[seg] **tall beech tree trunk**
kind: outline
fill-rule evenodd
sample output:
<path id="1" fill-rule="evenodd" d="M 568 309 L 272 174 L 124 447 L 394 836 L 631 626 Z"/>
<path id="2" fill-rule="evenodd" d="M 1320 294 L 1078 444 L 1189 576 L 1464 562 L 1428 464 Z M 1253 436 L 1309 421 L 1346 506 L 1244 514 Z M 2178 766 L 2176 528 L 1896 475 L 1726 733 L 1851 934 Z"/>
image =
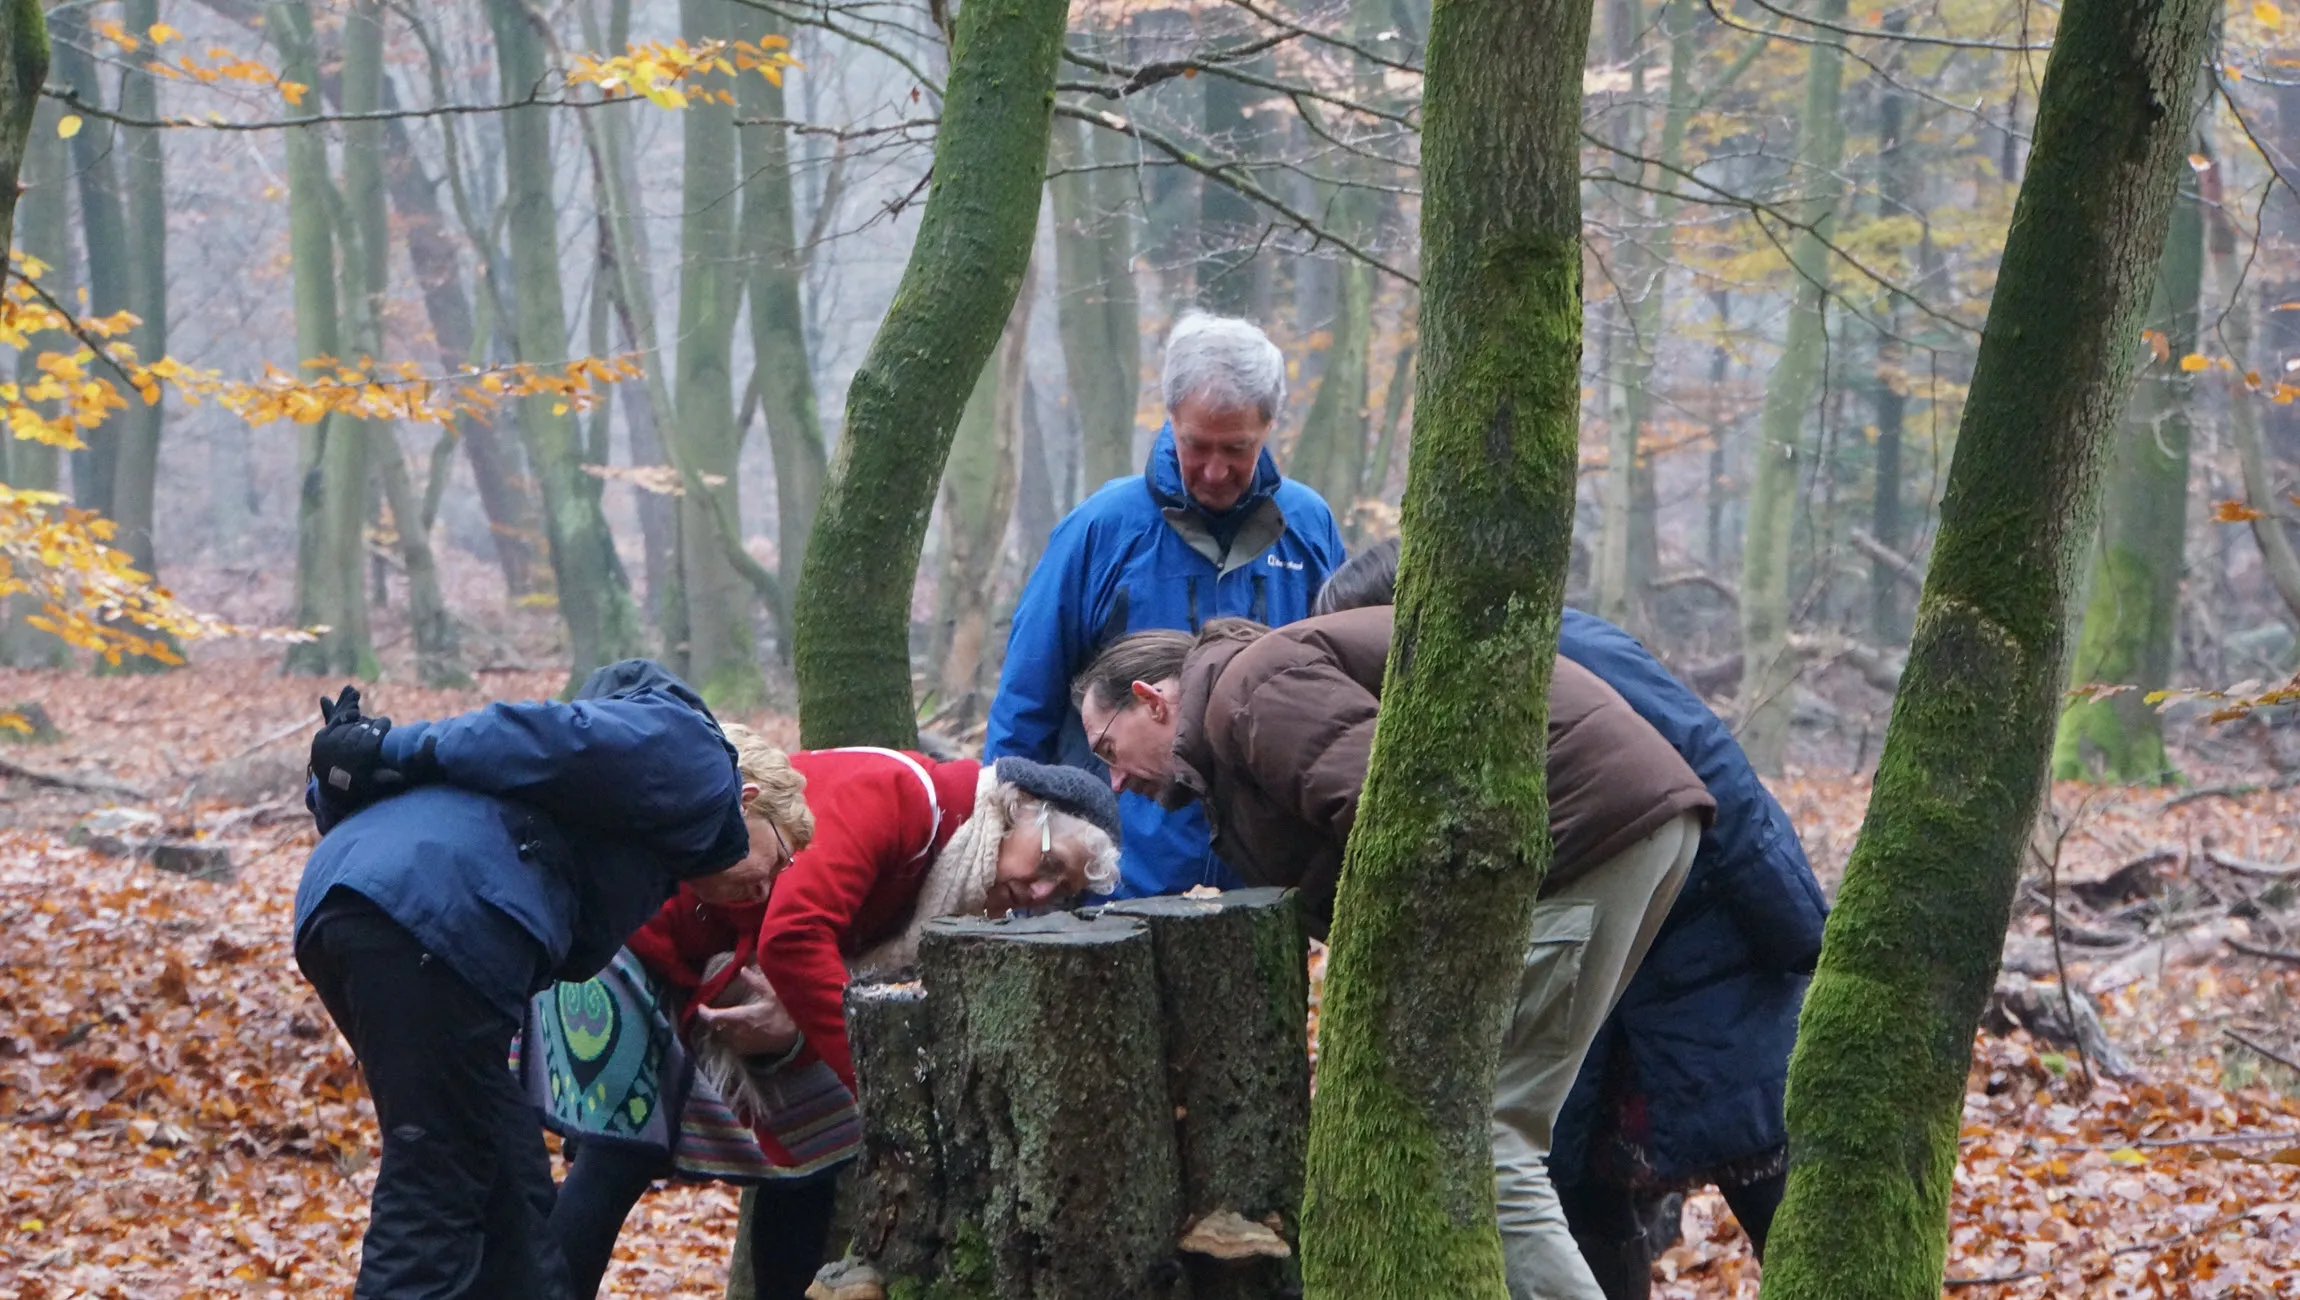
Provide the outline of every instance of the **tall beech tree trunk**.
<path id="1" fill-rule="evenodd" d="M 1871 391 L 1876 430 L 1871 533 L 1883 545 L 1898 554 L 1906 543 L 1903 503 L 1903 444 L 1908 386 L 1907 361 L 1902 341 L 1909 315 L 1906 296 L 1889 292 L 1883 310 L 1885 329 L 1877 338 Z M 1906 136 L 1908 112 L 1915 97 L 1903 87 L 1889 82 L 1878 91 L 1879 217 L 1917 217 L 1917 153 Z M 1903 595 L 1900 576 L 1883 557 L 1875 557 L 1870 570 L 1870 634 L 1880 646 L 1901 644 L 1908 636 L 1908 602 Z M 1883 19 L 1886 30 L 1904 30 L 1907 16 L 1897 10 Z"/>
<path id="2" fill-rule="evenodd" d="M 2052 770 L 2057 779 L 2094 779 L 2109 783 L 2165 783 L 2176 777 L 2164 743 L 2161 716 L 2145 695 L 2168 686 L 2176 652 L 2180 584 L 2185 546 L 2191 429 L 2188 411 L 2196 381 L 2179 363 L 2198 348 L 2204 222 L 2194 195 L 2185 195 L 2174 205 L 2147 324 L 2165 340 L 2165 357 L 2145 359 L 2107 471 L 2103 510 L 2070 680 L 2072 685 L 2128 685 L 2136 688 L 2110 696 L 2072 699 L 2059 716 Z"/>
<path id="3" fill-rule="evenodd" d="M 749 279 L 749 324 L 761 409 L 774 462 L 777 514 L 777 572 L 785 599 L 777 612 L 778 652 L 786 662 L 792 654 L 788 597 L 800 574 L 827 472 L 827 454 L 819 414 L 801 297 L 802 271 L 809 252 L 799 248 L 787 133 L 782 126 L 755 125 L 740 128 L 744 184 L 741 242 Z M 786 113 L 783 87 L 761 75 L 743 76 L 738 100 L 744 119 L 782 119 Z M 744 17 L 761 19 L 760 35 L 782 36 L 785 23 L 759 10 Z"/>
<path id="4" fill-rule="evenodd" d="M 2252 388 L 2253 318 L 2250 307 L 2237 299 L 2247 276 L 2239 257 L 2236 225 L 2219 199 L 2223 191 L 2218 163 L 2206 178 L 2208 184 L 2202 205 L 2207 223 L 2209 259 L 2216 288 L 2233 306 L 2220 324 L 2236 373 L 2229 382 L 2229 431 L 2238 453 L 2247 502 L 2257 514 L 2250 523 L 2269 580 L 2291 614 L 2300 619 L 2300 553 L 2296 553 L 2270 481 L 2261 427 L 2262 399 Z"/>
<path id="5" fill-rule="evenodd" d="M 606 277 L 609 296 L 629 349 L 640 353 L 646 373 L 642 383 L 620 385 L 633 465 L 670 464 L 661 430 L 675 424 L 675 412 L 657 340 L 651 286 L 645 269 L 655 265 L 645 223 L 636 217 L 635 207 L 640 190 L 631 140 L 633 113 L 650 110 L 644 105 L 624 105 L 581 115 L 595 148 L 596 219 L 602 224 L 600 276 Z M 677 664 L 688 642 L 687 607 L 679 571 L 677 499 L 660 493 L 641 491 L 636 506 L 641 531 L 647 602 L 666 661 Z M 587 41 L 595 49 L 620 50 L 628 48 L 631 0 L 611 0 L 603 36 L 593 7 L 579 6 Z"/>
<path id="6" fill-rule="evenodd" d="M 147 363 L 167 355 L 167 213 L 160 129 L 122 127 L 117 136 L 124 155 L 124 215 L 129 253 L 129 308 L 141 321 L 127 339 Z M 141 571 L 158 577 L 153 531 L 158 457 L 164 407 L 159 401 L 147 404 L 130 392 L 128 409 L 119 416 L 120 444 L 110 512 L 118 526 L 119 544 Z M 156 76 L 131 57 L 121 76 L 120 107 L 123 115 L 148 120 L 158 118 Z M 122 14 L 127 30 L 141 41 L 159 20 L 158 0 L 126 0 Z M 127 662 L 150 671 L 166 666 L 161 661 L 138 659 Z"/>
<path id="7" fill-rule="evenodd" d="M 1625 307 L 1634 327 L 1622 376 L 1619 418 L 1611 432 L 1598 586 L 1600 615 L 1633 630 L 1642 630 L 1647 588 L 1657 556 L 1657 513 L 1653 505 L 1655 467 L 1641 450 L 1651 410 L 1651 389 L 1658 361 L 1672 258 L 1684 143 L 1697 97 L 1693 81 L 1699 57 L 1697 0 L 1666 0 L 1662 20 L 1670 41 L 1669 98 L 1664 114 L 1656 167 L 1646 179 L 1658 192 L 1650 196 L 1644 221 L 1651 233 L 1623 249 L 1622 280 L 1629 294 Z M 1623 16 L 1630 34 L 1641 33 L 1642 12 L 1632 5 Z M 1618 58 L 1635 55 L 1633 36 Z M 1630 148 L 1642 148 L 1641 140 L 1629 138 Z M 1642 65 L 1632 65 L 1641 84 Z M 1627 467 L 1618 476 L 1612 466 Z"/>
<path id="8" fill-rule="evenodd" d="M 295 616 L 301 625 L 324 624 L 329 630 L 315 641 L 290 647 L 283 664 L 290 673 L 376 675 L 377 668 L 369 632 L 363 547 L 368 495 L 364 440 L 357 422 L 332 414 L 305 428 L 301 447 Z M 313 358 L 342 356 L 333 211 L 337 206 L 323 126 L 299 126 L 286 131 L 290 243 L 299 372 Z M 307 85 L 318 85 L 318 63 L 308 0 L 286 0 L 271 7 L 267 29 L 280 50 L 283 76 Z M 305 106 L 290 108 L 289 117 L 316 117 L 319 101 L 310 99 Z"/>
<path id="9" fill-rule="evenodd" d="M 1257 213 L 1253 203 L 1232 186 L 1201 176 L 1197 235 L 1200 244 L 1196 278 L 1198 304 L 1207 310 L 1229 316 L 1252 316 L 1256 307 Z M 1205 133 L 1215 157 L 1229 162 L 1254 158 L 1258 138 L 1263 133 L 1247 110 L 1269 95 L 1263 90 L 1217 73 L 1202 77 Z M 1202 22 L 1215 45 L 1243 44 L 1243 22 L 1232 21 L 1223 9 L 1202 10 Z M 1268 77 L 1274 69 L 1266 54 L 1239 63 L 1239 70 Z"/>
<path id="10" fill-rule="evenodd" d="M 677 462 L 694 476 L 679 499 L 681 574 L 686 601 L 689 675 L 715 709 L 738 714 L 758 707 L 766 697 L 753 628 L 753 595 L 720 540 L 719 519 L 739 520 L 739 445 L 730 352 L 745 283 L 737 268 L 738 184 L 734 106 L 699 97 L 684 113 L 684 163 L 678 329 Z M 691 45 L 733 37 L 735 13 L 727 0 L 680 0 L 682 33 Z"/>
<path id="11" fill-rule="evenodd" d="M 520 424 L 540 486 L 558 606 L 569 636 L 571 687 L 599 665 L 639 652 L 643 638 L 637 611 L 594 486 L 584 469 L 574 416 L 555 395 L 541 394 L 520 399 Z M 568 330 L 559 263 L 558 219 L 553 194 L 549 109 L 527 106 L 503 112 L 511 277 L 517 319 L 512 328 L 516 357 L 525 362 L 552 366 L 566 357 Z M 528 97 L 545 76 L 544 46 L 525 0 L 488 0 L 487 11 L 497 48 L 499 87 L 505 102 Z"/>
<path id="12" fill-rule="evenodd" d="M 939 693 L 945 709 L 962 700 L 953 721 L 962 730 L 988 708 L 984 688 L 995 686 L 995 667 L 985 673 L 996 584 L 1017 489 L 1023 403 L 1027 378 L 1027 343 L 1035 277 L 1029 273 L 999 343 L 961 417 L 942 482 L 944 553 L 938 604 L 937 650 L 928 660 L 937 665 Z"/>
<path id="13" fill-rule="evenodd" d="M 1787 643 L 1792 530 L 1804 453 L 1803 428 L 1822 379 L 1827 350 L 1825 311 L 1831 260 L 1825 244 L 1837 204 L 1844 137 L 1839 111 L 1843 47 L 1833 42 L 1810 45 L 1798 172 L 1805 197 L 1796 210 L 1809 227 L 1792 242 L 1793 296 L 1782 353 L 1768 381 L 1747 507 L 1740 603 L 1743 656 L 1738 737 L 1753 765 L 1763 772 L 1778 772 L 1785 751 L 1798 663 Z M 1847 0 L 1822 0 L 1815 14 L 1820 23 L 1843 23 Z"/>
<path id="14" fill-rule="evenodd" d="M 1082 490 L 1089 494 L 1105 482 L 1134 472 L 1132 451 L 1140 382 L 1139 311 L 1132 270 L 1133 231 L 1123 186 L 1124 138 L 1118 133 L 1067 118 L 1054 124 L 1055 163 L 1060 167 L 1094 169 L 1068 172 L 1049 181 L 1055 224 L 1057 314 L 1072 405 L 1083 436 Z"/>
<path id="15" fill-rule="evenodd" d="M 38 101 L 39 76 L 30 73 L 32 49 L 37 48 L 39 66 L 46 67 L 46 29 L 36 0 L 23 0 L 0 14 L 0 69 L 18 69 L 17 76 L 33 75 L 27 87 L 0 78 L 0 209 L 13 224 L 16 248 L 45 265 L 39 283 L 61 302 L 76 299 L 69 221 L 70 166 L 65 142 L 56 136 L 54 126 L 63 114 L 59 105 Z M 9 597 L 0 629 L 0 663 L 26 667 L 60 667 L 70 660 L 63 640 L 24 621 L 42 611 L 42 602 L 28 592 Z M 18 489 L 57 490 L 61 483 L 62 454 L 58 448 L 36 441 L 10 439 L 3 481 Z M 40 352 L 75 346 L 61 332 L 34 335 L 16 355 L 19 376 L 34 368 Z M 16 169 L 24 185 L 20 207 L 11 202 L 18 190 L 7 182 L 11 141 L 21 151 Z M 26 138 L 14 122 L 25 103 L 41 104 Z"/>
<path id="16" fill-rule="evenodd" d="M 116 158 L 118 133 L 112 124 L 99 118 L 85 118 L 81 130 L 70 140 L 71 168 L 77 180 L 82 250 L 86 258 L 88 311 L 100 316 L 133 309 L 132 258 L 128 245 Z M 74 499 L 80 506 L 109 514 L 113 507 L 123 416 L 117 415 L 95 428 L 81 431 L 84 449 L 72 453 Z M 96 63 L 90 51 L 95 48 L 86 9 L 69 5 L 57 10 L 53 51 L 55 80 L 87 103 L 102 104 L 105 98 Z"/>
<path id="17" fill-rule="evenodd" d="M 933 498 L 960 411 L 1004 327 L 1029 263 L 1048 148 L 1054 78 L 1067 11 L 1064 0 L 971 0 L 957 14 L 954 57 L 937 137 L 932 183 L 916 241 L 893 303 L 850 387 L 846 423 L 800 581 L 795 613 L 802 745 L 912 744 L 916 738 L 908 645 L 910 596 Z"/>
<path id="18" fill-rule="evenodd" d="M 1436 0 L 1428 40 L 1422 219 L 1424 251 L 1417 418 L 1403 508 L 1398 618 L 1371 764 L 1335 910 L 1303 1216 L 1303 1275 L 1309 1296 L 1504 1296 L 1488 1124 L 1506 1003 L 1520 971 L 1530 910 L 1549 863 L 1545 777 L 1547 694 L 1570 550 L 1576 470 L 1582 312 L 1579 180 L 1581 81 L 1591 16 L 1586 0 Z"/>
<path id="19" fill-rule="evenodd" d="M 408 589 L 408 616 L 419 682 L 427 686 L 468 685 L 428 536 L 429 521 L 393 426 L 388 421 L 364 424 L 364 441 L 390 513 Z M 381 122 L 344 123 L 343 291 L 350 342 L 357 357 L 382 358 L 385 347 L 383 318 L 389 286 L 390 242 L 385 176 L 389 158 Z M 346 113 L 370 113 L 382 110 L 384 28 L 380 0 L 356 0 L 345 17 L 342 100 Z"/>
<path id="20" fill-rule="evenodd" d="M 472 306 L 460 278 L 461 254 L 446 229 L 435 191 L 437 182 L 427 174 L 403 119 L 382 122 L 385 151 L 384 176 L 411 268 L 421 288 L 443 372 L 486 360 L 476 353 Z M 535 503 L 515 445 L 493 421 L 463 419 L 454 429 L 471 469 L 508 595 L 516 599 L 534 590 Z M 382 81 L 383 107 L 398 108 L 390 79 Z"/>
<path id="21" fill-rule="evenodd" d="M 1787 1090 L 1792 1169 L 1765 1263 L 1767 1300 L 1933 1300 L 1941 1294 L 1951 1192 L 1972 1035 L 1998 969 L 1999 949 L 2039 800 L 2065 673 L 2068 624 L 2095 518 L 2101 475 L 2140 351 L 2138 339 L 2197 102 L 2197 79 L 2215 6 L 2200 0 L 2133 5 L 2116 0 L 2072 0 L 2063 8 L 2044 76 L 2025 181 L 2018 196 L 1942 504 L 1942 515 L 1864 826 L 1852 853 L 1803 1012 Z"/>

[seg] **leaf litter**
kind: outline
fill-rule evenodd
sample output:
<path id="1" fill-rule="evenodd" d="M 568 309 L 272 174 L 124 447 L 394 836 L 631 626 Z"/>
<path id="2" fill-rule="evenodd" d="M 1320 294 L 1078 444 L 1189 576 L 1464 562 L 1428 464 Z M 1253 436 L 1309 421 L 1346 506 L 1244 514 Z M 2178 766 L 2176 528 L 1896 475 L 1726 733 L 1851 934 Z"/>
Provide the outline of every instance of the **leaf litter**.
<path id="1" fill-rule="evenodd" d="M 0 701 L 38 700 L 66 736 L 60 744 L 0 751 L 25 767 L 143 789 L 173 831 L 231 843 L 240 872 L 232 884 L 183 879 L 65 843 L 63 829 L 102 799 L 0 778 L 0 1296 L 157 1298 L 345 1293 L 354 1277 L 376 1157 L 375 1121 L 350 1054 L 294 965 L 288 938 L 295 881 L 313 837 L 301 814 L 267 817 L 200 795 L 196 778 L 274 733 L 293 763 L 317 683 L 277 677 L 266 663 L 225 659 L 160 677 L 105 678 L 0 670 Z M 2137 1065 L 2133 1079 L 2089 1078 L 2081 1056 L 2022 1031 L 1976 1037 L 1953 1193 L 1949 1296 L 2300 1297 L 2300 1075 L 2253 1048 L 2300 1062 L 2300 966 L 2230 946 L 2286 953 L 2299 946 L 2293 883 L 2224 869 L 2219 861 L 2270 867 L 2299 858 L 2300 793 L 2247 788 L 2237 772 L 2227 795 L 2168 800 L 2164 792 L 2056 790 L 2052 823 L 2066 971 L 2080 989 L 2125 964 L 2097 997 L 2107 1034 Z M 721 1293 L 737 1198 L 729 1187 L 668 1186 L 647 1196 L 620 1237 L 606 1295 L 713 1298 Z M 1719 1196 L 1707 1190 L 1687 1198 L 1680 1240 L 1657 1259 L 1655 1296 L 1668 1300 L 1756 1297 L 1760 1267 Z M 1868 795 L 1863 777 L 1795 770 L 1776 784 L 1827 883 L 1840 874 Z M 409 717 L 449 714 L 492 698 L 533 698 L 562 684 L 556 672 L 500 672 L 465 693 L 378 687 L 375 707 Z M 2026 889 L 2010 945 L 2051 942 L 2046 912 Z M 2153 853 L 2139 903 L 2091 889 Z M 2169 942 L 2210 925 L 2211 944 Z M 765 718 L 771 734 L 790 740 L 788 719 Z"/>

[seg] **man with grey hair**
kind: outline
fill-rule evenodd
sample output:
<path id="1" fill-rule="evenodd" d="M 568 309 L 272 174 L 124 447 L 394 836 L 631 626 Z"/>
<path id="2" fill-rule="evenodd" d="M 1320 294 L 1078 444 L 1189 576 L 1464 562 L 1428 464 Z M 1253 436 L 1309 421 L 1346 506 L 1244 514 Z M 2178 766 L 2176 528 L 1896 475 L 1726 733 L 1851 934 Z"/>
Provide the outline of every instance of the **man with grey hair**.
<path id="1" fill-rule="evenodd" d="M 1014 756 L 1105 773 L 1071 703 L 1070 679 L 1104 647 L 1127 633 L 1159 628 L 1195 631 L 1211 618 L 1242 617 L 1273 626 L 1305 618 L 1325 577 L 1347 557 L 1330 509 L 1313 489 L 1281 477 L 1265 444 L 1286 399 L 1285 361 L 1277 346 L 1252 322 L 1190 311 L 1177 320 L 1166 341 L 1162 387 L 1167 420 L 1153 441 L 1145 472 L 1103 485 L 1058 524 L 1015 610 L 998 693 L 989 718 L 985 760 Z M 1212 853 L 1205 814 L 1196 804 L 1171 814 L 1137 793 L 1121 792 L 1122 876 L 1118 897 L 1180 892 L 1199 884 L 1235 887 L 1238 881 Z"/>

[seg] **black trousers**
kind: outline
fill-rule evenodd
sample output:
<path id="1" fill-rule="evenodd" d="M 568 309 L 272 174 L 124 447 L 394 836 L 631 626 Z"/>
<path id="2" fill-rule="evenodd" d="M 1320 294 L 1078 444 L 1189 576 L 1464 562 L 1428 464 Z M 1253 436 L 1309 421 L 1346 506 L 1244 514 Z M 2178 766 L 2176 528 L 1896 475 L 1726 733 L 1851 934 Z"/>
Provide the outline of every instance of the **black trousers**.
<path id="1" fill-rule="evenodd" d="M 1645 1300 L 1650 1294 L 1650 1266 L 1656 1251 L 1644 1234 L 1642 1197 L 1628 1188 L 1599 1182 L 1559 1187 L 1558 1191 L 1568 1226 L 1607 1300 Z M 1752 1182 L 1719 1187 L 1721 1193 L 1762 1260 L 1770 1226 L 1785 1192 L 1786 1174 L 1782 1173 Z"/>
<path id="2" fill-rule="evenodd" d="M 573 1157 L 549 1223 L 567 1262 L 570 1294 L 576 1300 L 592 1300 L 611 1260 L 613 1246 L 627 1216 L 652 1181 L 670 1173 L 661 1157 L 641 1149 L 598 1141 L 573 1143 Z M 836 1174 L 827 1173 L 804 1179 L 758 1185 L 749 1239 L 757 1300 L 802 1300 L 824 1260 L 836 1202 Z"/>
<path id="3" fill-rule="evenodd" d="M 519 1027 L 380 909 L 356 895 L 340 891 L 322 903 L 296 959 L 359 1059 L 382 1131 L 382 1154 L 354 1297 L 358 1300 L 561 1300 L 566 1294 L 565 1270 L 547 1225 L 554 1193 L 537 1116 L 506 1066 L 509 1043 Z"/>

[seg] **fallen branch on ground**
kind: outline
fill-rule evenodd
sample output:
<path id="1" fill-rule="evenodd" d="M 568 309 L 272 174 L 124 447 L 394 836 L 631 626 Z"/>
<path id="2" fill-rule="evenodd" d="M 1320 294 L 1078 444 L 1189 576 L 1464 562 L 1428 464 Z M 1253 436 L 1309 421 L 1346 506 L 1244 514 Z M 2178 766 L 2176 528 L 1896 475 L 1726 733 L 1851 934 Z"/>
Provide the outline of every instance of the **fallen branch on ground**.
<path id="1" fill-rule="evenodd" d="M 25 780 L 37 785 L 147 802 L 151 798 L 147 793 L 129 786 L 94 778 L 81 778 L 58 773 L 45 772 L 0 759 L 0 777 Z"/>

